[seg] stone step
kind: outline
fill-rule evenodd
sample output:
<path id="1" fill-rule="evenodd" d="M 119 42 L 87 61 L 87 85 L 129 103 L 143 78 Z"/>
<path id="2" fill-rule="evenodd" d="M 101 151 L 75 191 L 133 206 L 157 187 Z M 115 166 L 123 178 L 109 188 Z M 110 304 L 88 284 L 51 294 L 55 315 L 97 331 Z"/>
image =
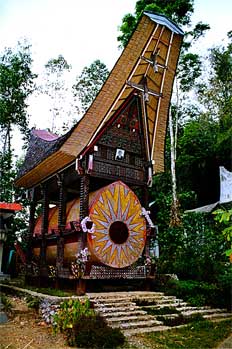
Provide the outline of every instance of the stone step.
<path id="1" fill-rule="evenodd" d="M 113 300 L 113 301 L 117 299 L 126 299 L 130 300 L 134 299 L 152 298 L 159 298 L 164 296 L 164 293 L 158 292 L 145 292 L 141 291 L 141 292 L 119 292 L 99 293 L 87 293 L 88 298 L 91 300 L 97 301 L 98 300 Z"/>
<path id="2" fill-rule="evenodd" d="M 212 309 L 208 306 L 197 307 L 191 306 L 184 306 L 186 307 L 181 307 L 175 308 L 179 311 L 182 312 L 192 310 L 203 310 L 206 309 L 204 310 Z"/>
<path id="3" fill-rule="evenodd" d="M 156 332 L 158 331 L 162 331 L 170 329 L 170 327 L 160 325 L 162 326 L 148 327 L 134 329 L 130 329 L 124 330 L 122 331 L 125 336 L 129 337 L 135 335 L 146 333 Z"/>
<path id="4" fill-rule="evenodd" d="M 104 298 L 90 299 L 91 302 L 96 303 L 110 303 L 127 302 L 131 302 L 133 301 L 132 298 L 128 297 L 125 297 L 121 298 L 117 297 L 115 298 Z"/>
<path id="5" fill-rule="evenodd" d="M 156 310 L 166 308 L 174 308 L 178 310 L 182 307 L 179 308 L 178 305 L 177 305 L 174 303 L 164 303 L 162 304 L 152 305 L 150 305 L 140 306 L 145 309 L 154 309 Z"/>
<path id="6" fill-rule="evenodd" d="M 117 291 L 115 292 L 91 292 L 87 293 L 87 296 L 91 298 L 102 297 L 106 297 L 127 296 L 132 296 L 139 295 L 137 296 L 152 295 L 164 295 L 164 292 L 148 291 Z"/>
<path id="7" fill-rule="evenodd" d="M 106 312 L 104 313 L 100 313 L 102 317 L 107 318 L 105 317 L 109 317 L 111 318 L 116 317 L 114 318 L 125 316 L 136 315 L 140 316 L 143 315 L 147 315 L 146 311 L 140 310 L 136 310 L 132 312 L 125 311 L 110 313 L 110 314 Z"/>
<path id="8" fill-rule="evenodd" d="M 147 294 L 141 295 L 135 296 L 137 295 L 132 296 L 133 299 L 137 299 L 135 298 L 138 297 L 138 299 L 145 299 L 147 300 L 152 299 L 150 300 L 157 299 L 161 299 L 165 298 L 170 299 L 176 299 L 176 297 L 171 295 L 167 295 L 159 293 L 157 294 L 153 293 L 155 294 Z"/>
<path id="9" fill-rule="evenodd" d="M 211 309 L 203 309 L 191 310 L 184 312 L 182 312 L 182 315 L 186 317 L 197 314 L 206 315 L 211 314 L 215 314 L 213 313 L 217 314 L 225 312 L 225 309 L 215 309 L 209 308 Z"/>
<path id="10" fill-rule="evenodd" d="M 189 304 L 187 302 L 181 301 L 182 302 L 176 301 L 174 304 L 177 308 L 182 307 L 189 306 Z"/>
<path id="11" fill-rule="evenodd" d="M 115 307 L 115 308 L 123 306 L 136 306 L 136 303 L 128 301 L 126 301 L 122 300 L 124 301 L 110 302 L 100 302 L 94 303 L 94 306 L 96 309 L 100 307 L 108 308 Z"/>
<path id="12" fill-rule="evenodd" d="M 157 325 L 162 325 L 162 322 L 161 322 L 157 320 L 144 320 L 142 321 L 129 322 L 121 323 L 112 323 L 111 326 L 113 328 L 119 328 L 123 330 L 130 329 L 136 329 L 149 327 L 153 327 Z"/>
<path id="13" fill-rule="evenodd" d="M 140 309 L 138 306 L 134 306 L 133 305 L 129 306 L 121 306 L 114 308 L 116 307 L 107 307 L 105 308 L 104 306 L 100 307 L 99 306 L 96 310 L 101 313 L 114 313 L 115 311 L 120 312 L 133 312 Z"/>
<path id="14" fill-rule="evenodd" d="M 112 323 L 122 322 L 137 321 L 144 321 L 155 320 L 153 316 L 149 315 L 142 315 L 138 316 L 134 315 L 127 315 L 129 316 L 113 317 L 106 317 L 106 321 L 111 324 Z"/>
<path id="15" fill-rule="evenodd" d="M 103 305 L 105 304 L 100 305 L 95 308 L 95 304 L 94 307 L 95 309 L 100 311 L 101 312 L 109 312 L 109 313 L 117 311 L 133 311 L 141 309 L 139 306 L 133 303 L 129 303 L 125 305 L 126 304 L 120 304 L 120 303 L 115 306 L 114 305 L 108 306 Z"/>
<path id="16" fill-rule="evenodd" d="M 171 319 L 178 318 L 180 314 L 174 313 L 172 314 L 166 314 L 158 315 L 156 316 L 160 316 L 165 319 Z"/>
<path id="17" fill-rule="evenodd" d="M 143 297 L 133 298 L 132 300 L 136 302 L 136 301 L 145 302 L 148 304 L 154 304 L 154 305 L 158 303 L 168 303 L 172 302 L 177 303 L 177 301 L 175 297 L 171 296 L 163 296 L 161 297 Z"/>
<path id="18" fill-rule="evenodd" d="M 229 318 L 227 319 L 231 318 L 232 320 L 232 313 L 224 312 L 222 313 L 215 313 L 204 315 L 203 314 L 203 318 L 208 320 L 221 319 L 225 319 Z"/>

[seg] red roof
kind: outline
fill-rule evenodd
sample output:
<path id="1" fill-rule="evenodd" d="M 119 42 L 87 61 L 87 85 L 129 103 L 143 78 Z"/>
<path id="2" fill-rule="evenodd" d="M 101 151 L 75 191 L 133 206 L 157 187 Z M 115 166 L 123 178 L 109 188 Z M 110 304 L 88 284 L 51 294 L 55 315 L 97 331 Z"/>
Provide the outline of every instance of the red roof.
<path id="1" fill-rule="evenodd" d="M 12 203 L 0 202 L 0 210 L 4 210 L 17 211 L 21 211 L 22 209 L 22 205 L 18 203 Z"/>
<path id="2" fill-rule="evenodd" d="M 53 141 L 58 138 L 59 138 L 59 136 L 50 132 L 46 130 L 42 130 L 38 129 L 37 131 L 36 129 L 32 131 L 34 135 L 35 135 L 40 138 L 47 141 Z"/>

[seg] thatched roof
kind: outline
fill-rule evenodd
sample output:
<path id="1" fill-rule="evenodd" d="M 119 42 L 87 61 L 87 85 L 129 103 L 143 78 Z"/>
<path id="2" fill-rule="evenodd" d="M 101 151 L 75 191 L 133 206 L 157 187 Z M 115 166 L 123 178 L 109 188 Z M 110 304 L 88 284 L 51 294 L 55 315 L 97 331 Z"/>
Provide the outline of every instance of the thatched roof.
<path id="1" fill-rule="evenodd" d="M 174 79 L 183 33 L 175 24 L 164 16 L 145 12 L 141 19 L 128 44 L 117 61 L 108 78 L 85 115 L 71 131 L 60 139 L 47 141 L 49 145 L 46 151 L 42 153 L 32 165 L 30 158 L 32 152 L 29 147 L 24 168 L 16 181 L 16 186 L 31 187 L 74 161 L 83 152 L 93 144 L 98 133 L 103 129 L 107 122 L 122 105 L 130 94 L 134 91 L 141 93 L 141 89 L 145 90 L 146 108 L 143 112 L 147 158 L 153 162 L 153 173 L 164 171 L 164 149 L 168 112 Z M 28 168 L 26 163 L 28 160 L 31 164 Z"/>

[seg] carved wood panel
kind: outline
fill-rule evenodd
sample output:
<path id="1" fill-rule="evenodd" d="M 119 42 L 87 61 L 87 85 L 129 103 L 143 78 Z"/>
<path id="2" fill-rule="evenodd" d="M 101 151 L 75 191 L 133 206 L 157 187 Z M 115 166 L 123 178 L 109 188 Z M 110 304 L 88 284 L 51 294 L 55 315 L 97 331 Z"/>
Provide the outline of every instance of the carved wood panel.
<path id="1" fill-rule="evenodd" d="M 142 120 L 140 106 L 140 99 L 136 96 L 134 96 L 110 125 L 109 125 L 97 143 L 98 147 L 98 151 L 94 153 L 94 165 L 92 175 L 101 175 L 105 178 L 121 179 L 129 182 L 130 180 L 144 183 L 146 179 L 146 170 L 145 168 L 146 158 L 143 133 Z"/>

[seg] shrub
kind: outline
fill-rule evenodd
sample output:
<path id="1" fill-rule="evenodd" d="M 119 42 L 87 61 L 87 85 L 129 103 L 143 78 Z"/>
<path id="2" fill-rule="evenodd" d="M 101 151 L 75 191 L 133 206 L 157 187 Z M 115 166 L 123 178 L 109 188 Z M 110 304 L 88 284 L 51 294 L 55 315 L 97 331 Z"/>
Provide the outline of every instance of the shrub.
<path id="1" fill-rule="evenodd" d="M 7 296 L 3 295 L 1 295 L 1 301 L 3 305 L 4 309 L 4 311 L 10 313 L 12 311 L 12 307 L 13 307 L 11 302 L 9 298 Z"/>
<path id="2" fill-rule="evenodd" d="M 77 300 L 70 299 L 61 303 L 58 312 L 53 317 L 53 327 L 55 334 L 59 331 L 65 335 L 68 345 L 72 346 L 76 346 L 84 348 L 116 348 L 125 342 L 125 338 L 119 329 L 111 329 L 101 317 L 94 312 L 88 299 L 82 300 L 77 299 Z"/>
<path id="3" fill-rule="evenodd" d="M 37 311 L 39 310 L 40 302 L 41 302 L 40 298 L 29 295 L 27 295 L 25 299 L 28 307 L 29 308 L 33 309 Z"/>
<path id="4" fill-rule="evenodd" d="M 114 329 L 108 326 L 106 322 L 103 318 L 98 315 L 92 316 L 86 316 L 82 315 L 79 319 L 74 325 L 73 327 L 71 336 L 68 339 L 68 344 L 71 346 L 76 346 L 82 348 L 116 348 L 119 346 L 124 344 L 125 340 L 124 336 L 118 328 Z"/>
<path id="5" fill-rule="evenodd" d="M 223 307 L 227 306 L 226 302 L 230 302 L 228 298 L 227 301 L 223 292 L 222 288 L 220 288 L 218 284 L 212 284 L 201 281 L 201 282 L 193 280 L 186 280 L 180 281 L 174 280 L 170 280 L 167 284 L 165 290 L 167 294 L 176 296 L 183 299 L 193 306 L 204 306 L 202 305 L 219 306 Z M 228 296 L 229 294 L 229 290 L 227 290 Z"/>
<path id="6" fill-rule="evenodd" d="M 60 304 L 60 308 L 56 314 L 54 314 L 53 319 L 53 328 L 55 333 L 59 331 L 64 332 L 69 329 L 72 329 L 74 324 L 78 321 L 80 317 L 84 315 L 87 316 L 92 316 L 94 315 L 94 311 L 90 306 L 90 301 L 87 299 L 83 300 L 75 299 L 68 299 L 70 300 L 66 300 Z"/>
<path id="7" fill-rule="evenodd" d="M 228 261 L 224 253 L 226 247 L 226 243 L 211 215 L 204 213 L 187 213 L 182 215 L 182 224 L 177 227 L 167 227 L 160 230 L 159 236 L 160 256 L 158 264 L 158 272 L 161 273 L 177 274 L 179 278 L 187 280 L 203 280 L 207 282 L 216 283 L 219 275 L 224 272 L 225 264 Z"/>

